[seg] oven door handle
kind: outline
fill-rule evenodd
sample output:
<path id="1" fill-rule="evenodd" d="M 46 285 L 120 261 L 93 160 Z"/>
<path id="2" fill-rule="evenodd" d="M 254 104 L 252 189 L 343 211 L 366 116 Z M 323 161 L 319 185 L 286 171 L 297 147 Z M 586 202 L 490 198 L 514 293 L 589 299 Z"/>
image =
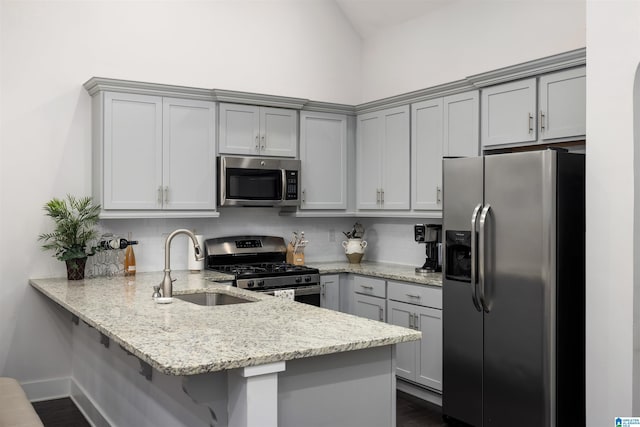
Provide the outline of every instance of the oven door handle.
<path id="1" fill-rule="evenodd" d="M 274 289 L 264 292 L 269 295 L 274 295 L 275 290 L 285 290 L 294 289 L 294 296 L 311 295 L 320 294 L 320 285 L 312 285 L 308 286 L 303 286 L 295 288 L 288 288 Z"/>

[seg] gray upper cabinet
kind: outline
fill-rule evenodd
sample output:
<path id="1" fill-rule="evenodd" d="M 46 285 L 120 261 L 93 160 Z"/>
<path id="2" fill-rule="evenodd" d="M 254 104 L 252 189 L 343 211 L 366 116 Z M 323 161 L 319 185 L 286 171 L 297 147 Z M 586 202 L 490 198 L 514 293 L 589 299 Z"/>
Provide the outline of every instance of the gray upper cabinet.
<path id="1" fill-rule="evenodd" d="M 441 97 L 433 100 L 412 104 L 411 109 L 411 146 L 412 200 L 411 205 L 414 210 L 442 210 L 441 188 L 442 172 L 443 138 L 443 101 Z"/>
<path id="2" fill-rule="evenodd" d="M 359 115 L 357 122 L 357 145 L 356 149 L 357 177 L 357 208 L 363 210 L 368 209 L 391 210 L 408 210 L 410 206 L 410 110 L 408 105 Z"/>
<path id="3" fill-rule="evenodd" d="M 216 210 L 216 205 L 215 105 L 211 102 L 170 98 L 163 98 L 163 210 Z"/>
<path id="4" fill-rule="evenodd" d="M 539 97 L 540 101 L 539 112 L 539 125 L 541 139 L 545 141 L 553 139 L 575 137 L 580 137 L 586 135 L 586 67 L 577 68 L 542 76 L 539 81 Z"/>
<path id="5" fill-rule="evenodd" d="M 346 115 L 302 111 L 300 115 L 300 147 L 301 173 L 301 210 L 328 209 L 343 210 L 347 208 L 347 119 Z"/>
<path id="6" fill-rule="evenodd" d="M 482 131 L 482 144 L 484 148 L 497 145 L 523 143 L 531 143 L 537 141 L 536 122 L 536 78 L 517 81 L 490 87 L 483 89 L 481 100 L 482 121 L 481 125 Z"/>
<path id="7" fill-rule="evenodd" d="M 411 109 L 411 168 L 412 210 L 442 210 L 442 158 L 447 156 L 464 157 L 477 156 L 479 151 L 479 94 L 477 90 L 412 104 Z"/>
<path id="8" fill-rule="evenodd" d="M 220 103 L 219 150 L 220 154 L 255 155 L 285 157 L 297 157 L 297 114 L 295 110 L 239 104 Z"/>
<path id="9" fill-rule="evenodd" d="M 479 134 L 480 128 L 479 97 L 479 91 L 475 90 L 454 95 L 443 97 L 443 157 L 472 157 L 479 155 Z"/>
<path id="10" fill-rule="evenodd" d="M 578 67 L 562 71 L 542 75 L 542 76 L 486 88 L 482 92 L 481 110 L 482 114 L 482 147 L 488 148 L 569 141 L 584 138 L 586 134 L 586 67 Z"/>
<path id="11" fill-rule="evenodd" d="M 181 216 L 187 211 L 215 211 L 215 106 L 214 102 L 111 92 L 100 92 L 93 97 L 93 196 L 103 205 L 103 217 L 154 217 L 153 212 L 173 210 L 181 211 Z"/>
<path id="12" fill-rule="evenodd" d="M 162 208 L 162 113 L 163 104 L 161 97 L 119 93 L 105 92 L 94 98 L 94 120 L 104 124 L 104 134 L 94 135 L 94 193 L 105 210 L 154 210 Z M 98 133 L 103 127 L 94 123 L 93 130 Z M 103 115 L 98 112 L 104 110 Z"/>

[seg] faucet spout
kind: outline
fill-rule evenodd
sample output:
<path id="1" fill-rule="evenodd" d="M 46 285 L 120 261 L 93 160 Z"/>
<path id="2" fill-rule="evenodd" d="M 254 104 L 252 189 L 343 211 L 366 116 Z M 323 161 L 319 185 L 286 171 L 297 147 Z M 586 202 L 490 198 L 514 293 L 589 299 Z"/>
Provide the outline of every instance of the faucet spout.
<path id="1" fill-rule="evenodd" d="M 170 273 L 171 272 L 170 265 L 170 255 L 171 241 L 176 235 L 185 234 L 191 238 L 194 248 L 195 259 L 198 261 L 205 259 L 196 237 L 193 232 L 187 229 L 177 229 L 168 235 L 165 242 L 165 259 L 164 276 L 160 286 L 162 290 L 162 297 L 172 297 L 172 283 L 177 279 L 172 279 Z"/>

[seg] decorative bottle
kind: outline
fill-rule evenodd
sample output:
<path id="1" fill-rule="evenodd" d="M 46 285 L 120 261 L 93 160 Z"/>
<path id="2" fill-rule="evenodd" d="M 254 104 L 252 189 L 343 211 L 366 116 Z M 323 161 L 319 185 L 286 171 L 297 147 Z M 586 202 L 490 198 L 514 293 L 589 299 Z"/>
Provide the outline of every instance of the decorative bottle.
<path id="1" fill-rule="evenodd" d="M 135 255 L 133 250 L 133 246 L 139 242 L 131 240 L 131 233 L 129 233 L 129 239 L 120 239 L 120 247 L 123 247 L 123 240 L 126 246 L 124 264 L 124 272 L 125 276 L 131 276 L 135 275 L 136 271 L 136 264 Z"/>

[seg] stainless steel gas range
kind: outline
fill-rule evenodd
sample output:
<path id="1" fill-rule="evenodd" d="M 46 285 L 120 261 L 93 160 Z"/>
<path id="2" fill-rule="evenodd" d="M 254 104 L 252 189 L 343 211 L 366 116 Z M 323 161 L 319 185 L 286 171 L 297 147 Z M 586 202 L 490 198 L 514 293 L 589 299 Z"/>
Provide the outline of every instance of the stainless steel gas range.
<path id="1" fill-rule="evenodd" d="M 295 300 L 316 306 L 320 306 L 320 277 L 318 269 L 305 266 L 289 264 L 285 262 L 287 249 L 285 241 L 282 237 L 270 236 L 230 236 L 220 238 L 206 239 L 205 244 L 205 261 L 207 269 L 225 273 L 235 276 L 234 285 L 239 288 L 272 294 L 279 290 L 293 290 Z"/>

